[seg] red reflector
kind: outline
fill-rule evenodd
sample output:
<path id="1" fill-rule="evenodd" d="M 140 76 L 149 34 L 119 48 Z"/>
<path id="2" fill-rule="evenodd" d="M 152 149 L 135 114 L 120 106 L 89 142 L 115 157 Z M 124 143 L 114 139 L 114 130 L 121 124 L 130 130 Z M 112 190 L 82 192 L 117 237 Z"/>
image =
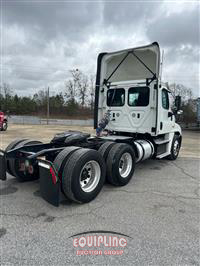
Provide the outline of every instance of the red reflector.
<path id="1" fill-rule="evenodd" d="M 54 171 L 52 167 L 51 166 L 50 171 L 52 178 L 53 185 L 54 184 L 56 184 L 57 180 L 57 178 Z"/>

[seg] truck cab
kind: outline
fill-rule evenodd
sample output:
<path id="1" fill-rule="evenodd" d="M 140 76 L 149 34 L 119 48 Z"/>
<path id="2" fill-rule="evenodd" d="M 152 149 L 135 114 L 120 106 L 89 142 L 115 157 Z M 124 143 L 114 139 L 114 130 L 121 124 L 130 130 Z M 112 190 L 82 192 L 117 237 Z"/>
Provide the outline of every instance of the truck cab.
<path id="1" fill-rule="evenodd" d="M 111 53 L 103 53 L 99 55 L 98 59 L 97 80 L 96 84 L 95 115 L 94 127 L 98 129 L 98 122 L 104 118 L 105 114 L 109 114 L 109 121 L 104 129 L 111 134 L 123 136 L 128 136 L 147 138 L 157 147 L 157 158 L 162 158 L 170 154 L 172 142 L 175 135 L 179 136 L 179 141 L 181 144 L 181 128 L 175 121 L 175 116 L 172 110 L 172 103 L 170 95 L 171 94 L 167 84 L 161 82 L 160 75 L 160 49 L 158 43 L 153 43 L 144 47 L 133 48 Z"/>

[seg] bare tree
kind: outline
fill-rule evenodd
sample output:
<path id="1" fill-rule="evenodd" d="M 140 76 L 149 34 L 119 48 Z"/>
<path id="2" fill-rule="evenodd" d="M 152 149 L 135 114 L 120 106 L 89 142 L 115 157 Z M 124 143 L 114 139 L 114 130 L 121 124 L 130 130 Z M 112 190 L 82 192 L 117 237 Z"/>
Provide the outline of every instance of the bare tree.
<path id="1" fill-rule="evenodd" d="M 94 75 L 91 75 L 90 77 L 89 92 L 90 99 L 89 100 L 89 104 L 92 111 L 94 107 L 95 89 L 95 79 Z"/>
<path id="2" fill-rule="evenodd" d="M 65 91 L 64 95 L 67 99 L 68 103 L 69 101 L 71 102 L 75 102 L 76 100 L 77 95 L 78 97 L 78 91 L 79 81 L 81 76 L 81 72 L 77 69 L 72 69 L 74 70 L 70 70 L 71 76 L 72 74 L 72 79 L 69 79 L 69 80 L 65 82 L 66 91 Z"/>
<path id="3" fill-rule="evenodd" d="M 13 94 L 13 90 L 11 88 L 9 84 L 5 83 L 2 84 L 4 85 L 0 87 L 1 94 L 2 94 L 4 98 L 6 98 L 12 95 Z"/>
<path id="4" fill-rule="evenodd" d="M 64 94 L 67 99 L 68 103 L 69 101 L 74 102 L 79 102 L 82 107 L 86 106 L 87 101 L 88 97 L 88 88 L 89 86 L 88 77 L 79 70 L 77 69 L 72 69 L 74 70 L 70 70 L 70 71 L 72 78 L 68 80 L 65 84 L 66 90 L 65 94 Z"/>
<path id="5" fill-rule="evenodd" d="M 181 84 L 177 84 L 175 83 L 170 85 L 170 88 L 173 98 L 175 98 L 175 96 L 180 95 L 182 99 L 183 102 L 187 101 L 193 97 L 192 90 L 189 88 Z"/>
<path id="6" fill-rule="evenodd" d="M 67 99 L 67 101 L 69 101 L 74 102 L 75 100 L 75 90 L 73 80 L 68 80 L 65 84 L 66 90 L 64 94 L 64 95 Z"/>
<path id="7" fill-rule="evenodd" d="M 73 78 L 74 83 L 74 87 L 75 85 L 76 87 L 79 82 L 81 78 L 82 74 L 82 72 L 78 69 L 73 69 L 71 70 L 70 71 L 70 72 Z"/>
<path id="8" fill-rule="evenodd" d="M 84 107 L 86 103 L 86 101 L 88 97 L 88 77 L 85 75 L 81 73 L 80 77 L 79 75 L 78 86 L 78 93 L 80 101 L 81 106 Z"/>

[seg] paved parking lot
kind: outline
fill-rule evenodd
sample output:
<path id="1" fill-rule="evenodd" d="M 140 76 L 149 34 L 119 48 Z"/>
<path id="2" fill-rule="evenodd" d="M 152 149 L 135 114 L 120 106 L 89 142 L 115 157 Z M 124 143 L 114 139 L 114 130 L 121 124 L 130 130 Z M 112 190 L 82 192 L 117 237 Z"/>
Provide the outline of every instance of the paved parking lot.
<path id="1" fill-rule="evenodd" d="M 106 184 L 97 198 L 88 204 L 80 205 L 63 200 L 58 208 L 51 206 L 40 197 L 38 181 L 23 183 L 19 183 L 11 175 L 6 182 L 0 181 L 0 208 L 1 222 L 0 229 L 1 265 L 88 265 L 92 264 L 99 265 L 199 265 L 200 214 L 199 205 L 200 147 L 200 132 L 185 131 L 183 135 L 183 147 L 179 157 L 176 161 L 160 160 L 151 160 L 138 164 L 134 175 L 130 183 L 124 187 L 114 187 Z M 76 255 L 77 248 L 73 247 L 73 235 L 83 232 L 96 230 L 112 231 L 127 235 L 127 244 L 122 255 Z M 5 148 L 14 138 L 25 137 L 47 141 L 51 138 L 53 134 L 71 128 L 62 126 L 27 126 L 13 125 L 4 133 L 0 132 L 0 140 L 1 148 Z M 75 129 L 93 133 L 92 128 L 74 128 Z"/>

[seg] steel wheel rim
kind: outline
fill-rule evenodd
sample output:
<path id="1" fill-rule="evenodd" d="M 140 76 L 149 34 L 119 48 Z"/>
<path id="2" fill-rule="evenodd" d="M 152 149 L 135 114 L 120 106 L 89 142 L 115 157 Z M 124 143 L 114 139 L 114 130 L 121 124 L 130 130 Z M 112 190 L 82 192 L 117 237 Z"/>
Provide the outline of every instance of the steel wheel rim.
<path id="1" fill-rule="evenodd" d="M 99 163 L 95 161 L 91 160 L 92 161 L 87 162 L 83 167 L 81 171 L 79 180 L 81 188 L 84 192 L 92 192 L 97 186 L 99 182 L 101 175 L 101 169 Z"/>
<path id="2" fill-rule="evenodd" d="M 177 156 L 179 151 L 179 141 L 177 140 L 175 140 L 173 148 L 174 155 Z"/>
<path id="3" fill-rule="evenodd" d="M 132 168 L 133 163 L 131 154 L 127 152 L 123 154 L 120 159 L 119 164 L 119 172 L 122 178 L 126 178 L 130 173 Z"/>
<path id="4" fill-rule="evenodd" d="M 3 129 L 4 131 L 7 127 L 7 124 L 5 123 L 3 123 Z"/>

